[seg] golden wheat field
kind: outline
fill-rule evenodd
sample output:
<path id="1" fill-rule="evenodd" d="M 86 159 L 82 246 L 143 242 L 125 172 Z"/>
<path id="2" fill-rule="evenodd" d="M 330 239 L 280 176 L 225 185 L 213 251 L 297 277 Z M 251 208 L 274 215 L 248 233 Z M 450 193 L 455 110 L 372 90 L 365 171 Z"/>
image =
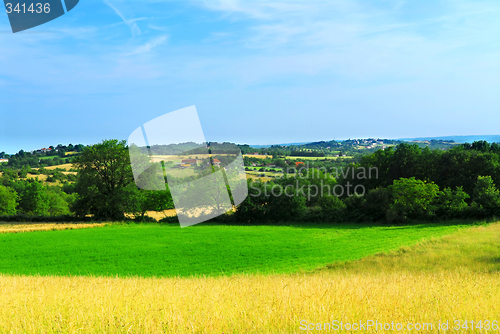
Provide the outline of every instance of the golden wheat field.
<path id="1" fill-rule="evenodd" d="M 251 154 L 244 154 L 243 157 L 255 158 L 259 159 L 263 159 L 272 158 L 272 155 L 267 155 Z"/>
<path id="2" fill-rule="evenodd" d="M 325 332 L 350 332 L 343 326 L 365 326 L 360 332 L 379 333 L 396 332 L 386 328 L 402 325 L 405 333 L 408 325 L 421 329 L 413 332 L 486 333 L 485 323 L 491 330 L 500 317 L 500 274 L 498 270 L 500 227 L 498 223 L 487 226 L 467 229 L 441 239 L 437 239 L 387 254 L 374 256 L 342 266 L 309 273 L 281 275 L 238 275 L 226 277 L 184 278 L 132 278 L 0 276 L 0 332 L 28 333 L 287 333 L 324 332 L 317 329 L 332 329 Z M 458 324 L 454 321 L 468 321 L 469 329 L 451 330 Z M 439 331 L 438 326 L 447 322 L 450 331 Z M 470 329 L 471 321 L 477 326 L 480 319 L 482 328 Z M 344 330 L 335 330 L 332 324 L 340 326 L 341 321 Z M 436 254 L 436 249 L 443 248 L 443 255 Z M 473 261 L 479 262 L 477 266 L 468 268 Z M 407 259 L 413 259 L 418 265 L 410 264 Z M 422 264 L 427 270 L 420 270 Z"/>
<path id="3" fill-rule="evenodd" d="M 38 224 L 30 223 L 8 223 L 0 223 L 0 233 L 19 233 L 39 231 L 69 230 L 74 229 L 78 229 L 99 227 L 109 225 L 106 223 L 42 223 Z"/>
<path id="4" fill-rule="evenodd" d="M 455 272 L 440 272 L 428 274 L 393 273 L 373 275 L 338 273 L 326 273 L 279 276 L 240 276 L 220 278 L 168 279 L 138 279 L 63 277 L 22 277 L 0 276 L 0 321 L 2 332 L 65 333 L 300 333 L 305 323 L 331 323 L 335 320 L 350 323 L 372 320 L 381 323 L 434 323 L 459 320 L 489 320 L 498 319 L 500 312 L 499 294 L 500 296 L 499 274 L 481 274 L 459 270 Z"/>
<path id="5" fill-rule="evenodd" d="M 68 170 L 75 167 L 74 166 L 74 165 L 70 163 L 66 164 L 51 166 L 45 167 L 43 168 L 47 170 L 64 169 Z M 38 170 L 38 168 L 33 168 L 33 170 Z"/>

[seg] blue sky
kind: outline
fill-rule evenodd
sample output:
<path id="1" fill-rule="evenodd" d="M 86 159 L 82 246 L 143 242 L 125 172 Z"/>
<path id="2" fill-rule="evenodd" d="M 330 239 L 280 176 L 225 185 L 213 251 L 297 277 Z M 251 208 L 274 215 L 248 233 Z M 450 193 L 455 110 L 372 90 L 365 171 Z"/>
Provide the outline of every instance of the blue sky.
<path id="1" fill-rule="evenodd" d="M 388 138 L 484 134 L 499 134 L 500 114 L 500 1 L 432 0 L 342 0 L 240 0 L 108 0 L 104 1 L 82 0 L 71 12 L 51 22 L 24 32 L 12 34 L 6 13 L 0 16 L 0 151 L 15 152 L 22 148 L 29 150 L 50 145 L 77 143 L 89 144 L 112 138 L 126 139 L 134 129 L 152 119 L 180 108 L 196 105 L 207 140 L 262 144 L 373 137 Z"/>

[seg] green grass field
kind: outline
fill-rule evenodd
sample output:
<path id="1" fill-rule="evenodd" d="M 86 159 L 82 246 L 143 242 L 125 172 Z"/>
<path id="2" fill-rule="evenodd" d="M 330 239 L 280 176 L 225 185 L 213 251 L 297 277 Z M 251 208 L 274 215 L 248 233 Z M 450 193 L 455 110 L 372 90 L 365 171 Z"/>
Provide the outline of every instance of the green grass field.
<path id="1" fill-rule="evenodd" d="M 266 176 L 264 177 L 275 178 L 282 178 L 284 177 L 284 173 L 274 172 L 269 172 L 251 171 L 246 171 L 246 174 L 251 176 L 254 177 L 259 177 L 263 174 Z"/>
<path id="2" fill-rule="evenodd" d="M 119 224 L 98 228 L 88 229 L 4 234 L 0 235 L 0 273 L 5 274 L 77 275 L 162 277 L 207 275 L 214 276 L 247 273 L 288 273 L 310 271 L 333 263 L 356 260 L 374 254 L 388 251 L 415 244 L 420 241 L 446 235 L 466 227 L 465 223 L 431 224 L 394 227 L 338 224 L 334 225 L 288 226 L 241 226 L 199 225 L 183 229 L 177 225 L 161 226 L 154 224 L 134 225 Z"/>
<path id="3" fill-rule="evenodd" d="M 56 158 L 54 157 L 59 157 L 59 155 L 54 155 L 56 156 L 42 156 L 38 158 L 41 160 L 50 160 Z"/>
<path id="4" fill-rule="evenodd" d="M 335 157 L 331 156 L 321 157 L 316 157 L 298 156 L 289 156 L 288 158 L 291 160 L 295 161 L 306 160 L 336 160 L 340 158 L 349 159 L 353 157 L 351 156 Z"/>

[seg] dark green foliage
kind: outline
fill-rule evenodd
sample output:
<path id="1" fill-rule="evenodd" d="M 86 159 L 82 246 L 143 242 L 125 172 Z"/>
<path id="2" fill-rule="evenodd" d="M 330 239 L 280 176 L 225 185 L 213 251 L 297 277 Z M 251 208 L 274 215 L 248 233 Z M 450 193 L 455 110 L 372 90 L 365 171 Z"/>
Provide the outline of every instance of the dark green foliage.
<path id="1" fill-rule="evenodd" d="M 174 224 L 179 224 L 179 220 L 178 220 L 177 216 L 166 216 L 158 221 L 159 223 Z"/>
<path id="2" fill-rule="evenodd" d="M 327 195 L 329 196 L 324 196 L 318 199 L 318 203 L 328 221 L 339 222 L 344 221 L 345 213 L 347 208 L 345 203 L 339 198 L 336 196 Z"/>
<path id="3" fill-rule="evenodd" d="M 274 146 L 268 149 L 254 149 L 243 145 L 244 152 L 271 153 L 273 158 L 244 157 L 245 164 L 258 163 L 252 170 L 273 171 L 265 166 L 272 164 L 283 168 L 284 178 L 278 176 L 270 183 L 255 182 L 249 184 L 249 196 L 234 212 L 213 219 L 218 222 L 265 223 L 278 223 L 298 220 L 339 222 L 386 221 L 398 223 L 413 219 L 423 219 L 427 220 L 500 215 L 500 194 L 495 185 L 500 183 L 500 145 L 483 142 L 459 145 L 436 143 L 455 147 L 447 151 L 432 150 L 419 144 L 401 144 L 396 147 L 377 151 L 361 158 L 329 160 L 320 158 L 316 160 L 302 160 L 305 164 L 295 168 L 295 161 L 289 155 L 332 155 L 342 151 L 354 156 L 355 145 L 362 145 L 361 141 L 351 140 L 342 143 L 334 142 L 320 142 L 288 147 Z M 127 212 L 146 219 L 146 211 L 160 211 L 174 207 L 169 191 L 139 191 L 133 181 L 127 147 L 123 141 L 109 140 L 91 147 L 57 146 L 58 152 L 49 152 L 43 156 L 21 151 L 9 160 L 10 166 L 1 165 L 3 175 L 0 179 L 0 184 L 8 188 L 9 195 L 16 192 L 15 211 L 28 215 L 55 215 L 68 214 L 68 204 L 79 218 L 91 213 L 98 220 L 122 220 Z M 65 174 L 62 170 L 48 170 L 42 166 L 62 162 L 62 153 L 76 150 L 83 153 L 70 159 L 78 165 L 78 176 Z M 346 188 L 348 184 L 352 186 L 363 185 L 367 194 L 363 197 L 351 196 L 345 192 L 339 198 L 331 193 L 336 186 Z M 27 173 L 47 175 L 47 182 L 62 182 L 62 187 L 47 187 L 38 182 L 26 180 Z M 357 173 L 343 172 L 348 169 L 355 170 L 376 168 L 378 177 L 362 178 L 356 177 Z M 163 178 L 157 174 L 142 173 L 141 178 Z M 199 176 L 191 176 L 180 180 L 188 183 Z M 39 170 L 31 170 L 30 164 L 38 165 L 43 164 Z M 169 147 L 170 153 L 178 151 L 184 147 Z M 11 203 L 9 208 L 0 212 L 14 213 Z M 146 154 L 142 163 L 150 163 Z M 190 144 L 184 148 L 195 149 L 194 145 Z M 338 174 L 332 172 L 335 168 L 342 171 Z M 178 221 L 175 217 L 163 221 Z M 220 155 L 218 159 L 222 161 L 227 157 Z M 200 171 L 200 176 L 211 171 Z M 74 186 L 67 181 L 76 181 Z"/>
<path id="4" fill-rule="evenodd" d="M 284 188 L 280 184 L 270 183 L 255 182 L 248 180 L 249 190 L 249 195 L 238 207 L 233 217 L 235 221 L 246 223 L 254 223 L 274 221 L 276 222 L 291 221 L 299 219 L 305 212 L 306 207 L 305 203 L 306 201 L 304 197 L 298 196 L 293 192 L 289 190 L 287 195 Z"/>
<path id="5" fill-rule="evenodd" d="M 0 185 L 0 215 L 11 215 L 16 214 L 17 210 L 17 201 L 18 197 L 16 192 L 12 189 L 6 187 L 2 185 Z"/>
<path id="6" fill-rule="evenodd" d="M 461 187 L 471 198 L 478 176 L 485 175 L 491 176 L 495 183 L 500 182 L 500 158 L 498 145 L 491 145 L 483 143 L 461 145 L 447 151 L 420 149 L 418 145 L 400 144 L 395 149 L 389 148 L 385 150 L 380 150 L 371 155 L 361 158 L 361 166 L 367 168 L 376 166 L 379 170 L 379 178 L 361 181 L 366 185 L 368 190 L 380 187 L 389 187 L 396 179 L 414 177 L 417 179 L 436 183 L 441 189 L 448 188 L 454 189 Z"/>
<path id="7" fill-rule="evenodd" d="M 354 222 L 359 223 L 369 221 L 369 216 L 367 216 L 365 210 L 364 211 L 365 200 L 363 196 L 358 196 L 354 195 L 350 197 L 347 197 L 344 201 L 346 206 L 344 218 L 344 221 L 349 222 Z"/>
<path id="8" fill-rule="evenodd" d="M 438 193 L 435 205 L 436 214 L 441 217 L 457 218 L 462 217 L 468 208 L 469 207 L 466 201 L 470 196 L 463 191 L 462 187 L 460 187 L 455 190 L 451 190 L 450 188 L 446 188 Z"/>
<path id="9" fill-rule="evenodd" d="M 139 216 L 135 217 L 134 221 L 136 222 L 147 223 L 154 223 L 159 222 L 154 218 L 149 216 L 143 215 L 145 216 Z"/>
<path id="10" fill-rule="evenodd" d="M 18 181 L 12 184 L 11 187 L 16 190 L 19 195 L 19 200 L 18 211 L 23 214 L 28 215 L 45 215 L 49 216 L 60 215 L 66 215 L 70 213 L 69 206 L 74 200 L 74 196 L 66 194 L 58 187 L 47 187 L 37 180 L 25 180 Z"/>
<path id="11" fill-rule="evenodd" d="M 407 179 L 403 178 L 394 181 L 394 183 L 390 188 L 392 196 L 392 203 L 388 212 L 388 222 L 397 222 L 404 221 L 408 219 L 425 218 L 433 215 L 431 208 L 431 204 L 438 194 L 439 188 L 436 184 L 418 180 L 412 177 Z"/>
<path id="12" fill-rule="evenodd" d="M 137 190 L 135 200 L 137 205 L 133 211 L 139 215 L 135 221 L 141 221 L 141 217 L 142 218 L 148 217 L 145 215 L 147 211 L 163 211 L 175 208 L 171 194 L 167 186 L 167 191 L 159 191 Z"/>
<path id="13" fill-rule="evenodd" d="M 44 215 L 48 214 L 49 209 L 49 205 L 47 193 L 44 188 L 43 184 L 38 181 L 31 180 L 25 184 L 23 189 L 20 193 L 20 198 L 19 207 L 20 211 L 26 214 L 40 215 Z"/>
<path id="14" fill-rule="evenodd" d="M 96 219 L 113 220 L 123 220 L 125 212 L 130 212 L 130 206 L 136 204 L 134 196 L 136 189 L 133 179 L 128 150 L 125 141 L 111 140 L 104 140 L 103 142 L 86 148 L 79 157 L 76 158 L 75 164 L 79 169 L 78 179 L 75 187 L 78 197 L 72 208 L 77 215 L 81 217 L 91 213 Z"/>
<path id="15" fill-rule="evenodd" d="M 364 205 L 365 215 L 375 221 L 385 220 L 387 211 L 390 209 L 391 201 L 391 195 L 389 190 L 385 188 L 377 188 L 369 191 L 365 198 Z"/>
<path id="16" fill-rule="evenodd" d="M 474 189 L 473 198 L 474 202 L 488 214 L 494 214 L 500 211 L 500 191 L 496 187 L 491 177 L 489 176 L 479 176 L 476 185 Z"/>

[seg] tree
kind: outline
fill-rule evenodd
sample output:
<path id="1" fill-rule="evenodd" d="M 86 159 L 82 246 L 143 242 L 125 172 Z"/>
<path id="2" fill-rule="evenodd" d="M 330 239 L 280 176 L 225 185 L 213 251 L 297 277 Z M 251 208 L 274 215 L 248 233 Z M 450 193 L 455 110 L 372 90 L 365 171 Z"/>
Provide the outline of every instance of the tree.
<path id="1" fill-rule="evenodd" d="M 60 188 L 56 187 L 47 187 L 46 190 L 46 195 L 48 206 L 47 214 L 52 216 L 61 215 L 65 215 L 70 214 L 69 206 L 69 202 L 73 200 L 74 196 L 63 193 Z"/>
<path id="2" fill-rule="evenodd" d="M 458 187 L 457 189 L 453 191 L 449 188 L 446 188 L 438 193 L 437 202 L 436 200 L 437 212 L 438 214 L 447 218 L 458 217 L 462 215 L 464 210 L 468 208 L 466 200 L 471 197 L 464 191 L 462 187 Z"/>
<path id="3" fill-rule="evenodd" d="M 2 185 L 0 185 L 0 215 L 12 215 L 17 213 L 16 206 L 17 208 L 17 197 L 18 199 L 17 193 L 13 190 L 6 187 Z"/>
<path id="4" fill-rule="evenodd" d="M 34 180 L 28 180 L 20 193 L 20 200 L 19 207 L 23 213 L 29 214 L 40 215 L 47 215 L 50 207 L 47 195 L 43 185 L 40 181 Z"/>
<path id="5" fill-rule="evenodd" d="M 341 221 L 345 213 L 346 205 L 339 197 L 330 195 L 326 195 L 319 198 L 318 203 L 322 210 L 325 215 L 331 219 L 335 221 Z"/>
<path id="6" fill-rule="evenodd" d="M 85 148 L 80 156 L 75 159 L 75 165 L 79 170 L 76 186 L 76 190 L 78 197 L 72 208 L 78 216 L 84 216 L 89 213 L 98 219 L 113 220 L 119 220 L 124 218 L 124 213 L 128 211 L 127 207 L 131 205 L 134 198 L 133 194 L 136 189 L 134 182 L 129 156 L 128 149 L 125 141 L 111 140 L 104 140 L 104 142 Z"/>
<path id="7" fill-rule="evenodd" d="M 167 187 L 167 191 L 159 191 L 141 190 L 137 190 L 137 214 L 138 212 L 143 220 L 147 211 L 158 211 L 156 212 L 164 211 L 170 209 L 175 209 L 172 197 L 170 192 Z"/>
<path id="8" fill-rule="evenodd" d="M 432 214 L 430 206 L 432 202 L 437 196 L 440 188 L 432 182 L 428 183 L 424 181 L 417 180 L 413 177 L 411 178 L 403 178 L 394 181 L 393 185 L 390 188 L 392 192 L 393 201 L 388 212 L 388 220 L 396 222 L 397 221 L 403 221 L 409 218 L 415 218 L 427 215 Z"/>
<path id="9" fill-rule="evenodd" d="M 390 195 L 390 191 L 386 188 L 379 188 L 381 187 L 370 190 L 366 196 L 366 199 L 364 203 L 364 207 L 365 213 L 375 221 L 383 220 L 386 216 L 386 214 L 390 207 L 391 201 Z"/>
<path id="10" fill-rule="evenodd" d="M 479 176 L 476 185 L 474 189 L 473 199 L 475 203 L 476 203 L 485 209 L 490 210 L 498 209 L 500 206 L 500 191 L 496 188 L 491 176 Z"/>
<path id="11" fill-rule="evenodd" d="M 236 221 L 247 223 L 254 223 L 284 221 L 291 221 L 300 219 L 306 210 L 306 198 L 296 195 L 295 190 L 288 189 L 288 193 L 285 193 L 285 188 L 278 184 L 272 183 L 264 183 L 260 181 L 255 182 L 250 179 L 247 182 L 249 189 L 249 196 L 238 206 L 234 217 Z"/>

